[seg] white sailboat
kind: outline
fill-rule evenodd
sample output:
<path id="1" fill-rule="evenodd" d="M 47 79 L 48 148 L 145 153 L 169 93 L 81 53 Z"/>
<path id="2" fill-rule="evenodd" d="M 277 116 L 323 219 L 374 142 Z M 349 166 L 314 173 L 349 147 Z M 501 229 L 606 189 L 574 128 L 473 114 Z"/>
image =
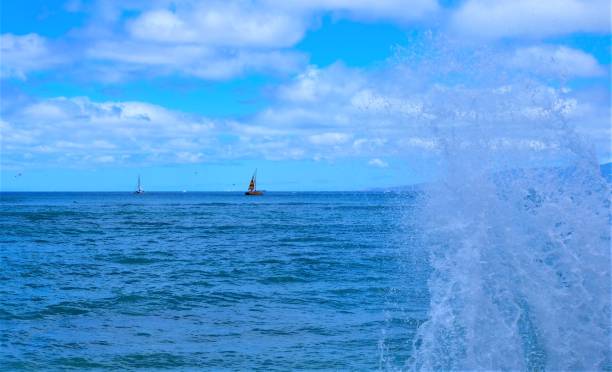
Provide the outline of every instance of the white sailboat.
<path id="1" fill-rule="evenodd" d="M 134 194 L 143 194 L 144 192 L 143 188 L 141 186 L 141 179 L 139 174 L 138 178 L 138 182 L 136 191 L 134 191 Z"/>

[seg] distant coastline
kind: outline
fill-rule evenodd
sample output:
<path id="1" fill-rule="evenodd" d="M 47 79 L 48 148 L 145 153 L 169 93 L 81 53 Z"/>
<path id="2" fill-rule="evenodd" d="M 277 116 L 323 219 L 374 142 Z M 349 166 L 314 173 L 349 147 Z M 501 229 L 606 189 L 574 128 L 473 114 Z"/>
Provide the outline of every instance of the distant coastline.
<path id="1" fill-rule="evenodd" d="M 379 192 L 417 192 L 423 188 L 427 183 L 417 183 L 419 184 L 405 185 L 396 186 L 388 187 L 382 187 L 369 189 L 366 191 Z M 600 172 L 603 177 L 607 182 L 612 183 L 612 162 L 607 162 L 609 163 L 600 164 Z"/>

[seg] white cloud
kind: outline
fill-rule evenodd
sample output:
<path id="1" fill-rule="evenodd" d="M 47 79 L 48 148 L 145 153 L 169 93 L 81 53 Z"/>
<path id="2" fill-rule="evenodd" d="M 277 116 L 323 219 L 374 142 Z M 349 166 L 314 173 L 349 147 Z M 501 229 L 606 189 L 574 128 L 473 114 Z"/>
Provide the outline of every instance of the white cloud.
<path id="1" fill-rule="evenodd" d="M 95 158 L 94 161 L 98 163 L 114 163 L 115 161 L 115 156 L 105 155 L 104 156 L 100 156 Z"/>
<path id="2" fill-rule="evenodd" d="M 38 102 L 25 107 L 23 111 L 24 116 L 31 120 L 36 120 L 40 119 L 47 120 L 61 120 L 66 118 L 66 112 L 60 107 L 52 103 L 46 102 Z"/>
<path id="3" fill-rule="evenodd" d="M 580 50 L 570 48 L 563 46 L 532 46 L 534 47 L 521 48 L 517 50 L 511 60 L 511 62 L 514 66 L 532 71 L 537 73 L 552 74 L 567 76 L 588 77 L 595 77 L 605 74 L 604 68 L 598 64 L 597 60 L 591 55 Z"/>
<path id="4" fill-rule="evenodd" d="M 130 41 L 105 41 L 97 44 L 88 50 L 87 55 L 94 59 L 110 60 L 132 64 L 138 64 L 148 66 L 163 65 L 170 66 L 186 66 L 195 61 L 208 58 L 214 55 L 214 51 L 203 47 L 191 45 L 156 45 L 146 44 Z"/>
<path id="5" fill-rule="evenodd" d="M 263 51 L 251 50 L 221 51 L 217 49 L 199 45 L 185 44 L 173 44 L 155 45 L 129 41 L 127 42 L 104 42 L 89 50 L 88 54 L 91 58 L 124 63 L 131 67 L 126 70 L 124 74 L 132 74 L 134 70 L 155 75 L 172 73 L 176 72 L 200 78 L 214 80 L 225 79 L 241 75 L 248 72 L 290 73 L 299 69 L 305 63 L 305 57 L 299 53 L 280 51 Z M 107 67 L 117 73 L 117 65 Z M 116 76 L 110 75 L 113 79 L 121 79 L 123 75 Z"/>
<path id="6" fill-rule="evenodd" d="M 143 13 L 137 18 L 128 24 L 128 29 L 133 36 L 138 39 L 155 41 L 170 42 L 174 42 L 191 41 L 195 40 L 197 35 L 195 31 L 190 27 L 174 13 L 165 9 L 160 9 Z"/>
<path id="7" fill-rule="evenodd" d="M 204 2 L 159 0 L 152 2 L 131 1 L 119 3 L 103 2 L 87 5 L 74 1 L 64 5 L 68 11 L 92 11 L 91 23 L 81 29 L 73 30 L 67 40 L 69 48 L 50 49 L 50 41 L 36 34 L 18 35 L 2 34 L 2 68 L 0 77 L 16 77 L 24 79 L 29 72 L 50 68 L 67 61 L 79 61 L 77 68 L 86 70 L 81 74 L 106 81 L 117 82 L 138 74 L 161 75 L 177 73 L 204 79 L 226 79 L 252 72 L 278 73 L 285 74 L 298 72 L 307 63 L 305 54 L 287 49 L 298 43 L 309 29 L 316 26 L 320 14 L 334 13 L 335 17 L 346 17 L 371 20 L 382 19 L 403 23 L 421 19 L 439 10 L 435 0 L 414 0 L 409 3 L 398 0 L 324 0 L 281 2 L 264 0 L 258 1 L 208 1 Z M 131 13 L 129 17 L 123 16 L 126 11 Z"/>
<path id="8" fill-rule="evenodd" d="M 178 5 L 175 12 L 164 9 L 146 11 L 127 25 L 131 35 L 140 40 L 173 43 L 190 43 L 210 46 L 231 47 L 266 48 L 279 48 L 292 46 L 302 38 L 306 27 L 302 18 L 276 11 L 273 7 L 267 8 L 251 5 L 247 3 L 229 2 L 207 2 L 201 3 Z"/>
<path id="9" fill-rule="evenodd" d="M 346 143 L 350 139 L 350 135 L 344 133 L 332 132 L 325 133 L 317 134 L 312 135 L 308 138 L 310 142 L 316 145 L 336 145 Z"/>
<path id="10" fill-rule="evenodd" d="M 258 1 L 210 1 L 202 2 L 161 0 L 154 2 L 132 3 L 120 5 L 109 5 L 101 7 L 100 25 L 89 27 L 95 30 L 105 30 L 91 33 L 94 37 L 85 53 L 88 58 L 105 63 L 112 62 L 105 71 L 93 75 L 111 81 L 118 81 L 140 73 L 157 75 L 178 73 L 205 79 L 226 79 L 252 72 L 289 74 L 297 72 L 307 63 L 305 54 L 289 49 L 302 40 L 307 31 L 318 24 L 320 15 L 333 13 L 336 18 L 349 18 L 363 20 L 385 20 L 403 24 L 424 19 L 439 10 L 436 0 L 413 0 L 409 2 L 397 0 L 325 0 L 281 2 L 264 0 Z M 127 18 L 119 16 L 124 10 L 139 11 L 135 18 Z M 122 30 L 116 33 L 107 30 Z"/>
<path id="11" fill-rule="evenodd" d="M 385 146 L 388 142 L 390 141 L 384 138 L 359 138 L 353 141 L 352 147 L 358 152 L 364 151 L 369 152 L 375 152 L 379 150 Z"/>
<path id="12" fill-rule="evenodd" d="M 529 0 L 468 0 L 452 15 L 451 26 L 454 30 L 472 37 L 490 39 L 509 37 L 533 37 L 538 38 L 561 35 L 565 35 L 576 32 L 610 33 L 610 0 L 541 0 L 537 1 Z"/>
<path id="13" fill-rule="evenodd" d="M 32 33 L 24 35 L 16 35 L 7 33 L 0 36 L 0 43 L 1 51 L 0 56 L 1 60 L 0 77 L 4 78 L 9 77 L 16 77 L 22 79 L 26 78 L 27 73 L 46 69 L 58 63 L 59 59 L 52 54 L 46 39 L 36 34 Z"/>
<path id="14" fill-rule="evenodd" d="M 559 146 L 548 134 L 558 112 L 579 125 L 582 133 L 610 134 L 604 119 L 610 113 L 593 104 L 589 105 L 576 98 L 561 98 L 565 94 L 555 89 L 532 85 L 524 89 L 516 86 L 488 88 L 471 91 L 448 87 L 446 91 L 421 92 L 418 99 L 413 91 L 405 97 L 411 101 L 420 100 L 427 109 L 423 114 L 407 117 L 400 108 L 390 105 L 386 114 L 354 109 L 350 94 L 332 102 L 328 96 L 314 102 L 279 101 L 266 110 L 268 119 L 289 112 L 302 112 L 310 121 L 291 120 L 261 121 L 265 116 L 258 115 L 244 120 L 211 120 L 201 116 L 185 114 L 142 102 L 93 102 L 86 98 L 56 98 L 33 103 L 4 115 L 0 123 L 3 149 L 3 165 L 61 163 L 76 166 L 92 163 L 133 164 L 163 164 L 212 161 L 241 158 L 290 159 L 329 159 L 347 157 L 369 157 L 371 166 L 385 167 L 384 157 L 436 155 L 447 145 L 434 137 L 429 116 L 432 111 L 438 115 L 435 133 L 457 132 L 466 140 L 462 145 L 471 146 L 485 140 L 494 151 L 512 154 L 522 151 L 552 151 Z M 389 95 L 382 84 L 374 92 L 381 99 Z M 462 96 L 472 97 L 464 101 L 453 98 Z M 335 116 L 346 117 L 344 121 L 333 120 Z M 477 107 L 471 107 L 475 96 L 478 102 Z M 318 120 L 325 121 L 325 126 L 317 125 Z M 476 111 L 474 115 L 466 115 L 470 110 Z M 376 89 L 371 81 L 369 89 Z M 219 138 L 232 138 L 223 142 Z M 479 117 L 475 123 L 471 117 Z"/>
<path id="15" fill-rule="evenodd" d="M 299 52 L 286 49 L 299 41 L 305 33 L 309 19 L 300 14 L 296 14 L 270 6 L 246 2 L 217 1 L 207 2 L 166 2 L 162 1 L 145 5 L 136 17 L 125 21 L 120 17 L 115 17 L 116 27 L 126 34 L 97 34 L 85 53 L 89 59 L 103 62 L 102 66 L 97 66 L 103 72 L 96 75 L 108 81 L 118 81 L 137 74 L 153 75 L 180 74 L 210 80 L 228 79 L 248 73 L 257 72 L 277 74 L 287 74 L 299 71 L 306 64 L 306 56 Z"/>
<path id="16" fill-rule="evenodd" d="M 282 86 L 278 89 L 277 95 L 280 99 L 289 101 L 305 103 L 311 102 L 319 102 L 328 98 L 338 99 L 340 97 L 344 98 L 352 95 L 365 84 L 360 72 L 355 70 L 349 69 L 340 64 L 334 64 L 324 69 L 320 69 L 314 66 L 309 66 L 306 71 L 299 75 L 291 82 Z"/>
<path id="17" fill-rule="evenodd" d="M 437 144 L 433 139 L 429 138 L 410 137 L 402 140 L 402 144 L 403 146 L 415 148 L 423 150 L 429 151 L 433 150 L 437 148 Z"/>
<path id="18" fill-rule="evenodd" d="M 523 81 L 520 75 L 540 58 L 554 57 L 583 76 L 599 73 L 587 54 L 564 47 L 538 45 L 516 51 L 493 51 L 485 55 L 486 63 L 479 60 L 462 63 L 464 56 L 453 60 L 451 51 L 442 50 L 438 59 L 425 56 L 422 63 L 390 63 L 370 70 L 350 68 L 337 63 L 326 68 L 308 67 L 294 78 L 271 91 L 269 105 L 256 114 L 240 119 L 211 119 L 197 115 L 190 115 L 141 102 L 94 102 L 86 98 L 65 98 L 45 99 L 25 105 L 3 101 L 1 128 L 4 164 L 52 162 L 74 164 L 83 164 L 106 161 L 116 164 L 202 162 L 241 158 L 290 159 L 330 159 L 346 157 L 365 159 L 389 159 L 404 156 L 413 159 L 423 156 L 435 156 L 445 150 L 446 143 L 439 140 L 438 134 L 466 138 L 466 146 L 482 141 L 499 151 L 513 156 L 513 151 L 553 151 L 555 142 L 548 132 L 556 130 L 555 121 L 561 115 L 578 126 L 581 132 L 601 136 L 609 133 L 609 104 L 607 100 L 595 101 L 592 96 L 581 96 L 574 91 L 549 87 L 529 73 Z M 460 68 L 448 71 L 448 66 Z"/>
<path id="19" fill-rule="evenodd" d="M 359 73 L 340 67 L 323 77 L 318 69 L 304 69 L 308 62 L 308 55 L 293 49 L 311 29 L 319 27 L 322 17 L 331 15 L 335 19 L 347 18 L 358 21 L 379 21 L 401 25 L 424 26 L 459 34 L 463 41 L 483 38 L 494 39 L 507 37 L 540 38 L 582 32 L 610 33 L 610 6 L 608 0 L 498 0 L 467 0 L 455 8 L 443 9 L 436 0 L 300 0 L 281 2 L 273 0 L 191 1 L 158 0 L 154 1 L 100 2 L 90 5 L 73 2 L 66 5 L 71 10 L 92 11 L 91 22 L 81 29 L 72 31 L 64 39 L 53 42 L 35 34 L 19 36 L 8 34 L 2 35 L 2 77 L 16 76 L 24 79 L 29 72 L 53 67 L 69 60 L 77 61 L 75 73 L 103 81 L 120 82 L 128 78 L 179 74 L 209 80 L 227 79 L 251 73 L 293 75 L 303 70 L 291 86 L 278 92 L 289 102 L 318 102 L 323 96 L 351 95 L 357 108 L 385 112 L 389 104 L 372 95 L 375 90 L 359 81 Z M 537 51 L 552 54 L 578 76 L 591 76 L 598 71 L 588 59 L 569 49 Z M 405 114 L 420 115 L 419 103 L 403 101 Z M 531 58 L 526 47 L 522 59 Z M 363 90 L 358 94 L 354 93 L 357 86 Z M 330 74 L 338 77 L 335 81 L 329 79 Z M 392 104 L 399 107 L 400 100 Z M 63 44 L 70 48 L 58 48 Z"/>
<path id="20" fill-rule="evenodd" d="M 375 167 L 382 168 L 386 168 L 389 166 L 387 162 L 378 158 L 374 158 L 368 161 L 368 165 Z"/>
<path id="21" fill-rule="evenodd" d="M 90 161 L 102 163 L 126 161 L 180 162 L 193 161 L 202 157 L 201 151 L 215 141 L 215 123 L 207 119 L 171 111 L 158 106 L 140 102 L 93 102 L 86 98 L 66 98 L 60 97 L 31 104 L 11 113 L 10 120 L 4 123 L 2 142 L 4 152 L 10 160 L 18 162 L 22 154 L 42 155 L 29 160 L 36 162 L 67 162 L 74 165 L 86 163 Z"/>

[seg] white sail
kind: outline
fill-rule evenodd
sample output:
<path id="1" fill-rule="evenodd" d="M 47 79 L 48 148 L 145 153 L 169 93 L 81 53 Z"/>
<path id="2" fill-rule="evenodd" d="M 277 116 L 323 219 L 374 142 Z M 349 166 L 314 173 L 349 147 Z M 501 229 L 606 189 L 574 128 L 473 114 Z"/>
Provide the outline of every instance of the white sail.
<path id="1" fill-rule="evenodd" d="M 138 179 L 137 190 L 134 192 L 138 194 L 144 193 L 144 191 L 141 186 L 141 179 L 139 174 Z"/>

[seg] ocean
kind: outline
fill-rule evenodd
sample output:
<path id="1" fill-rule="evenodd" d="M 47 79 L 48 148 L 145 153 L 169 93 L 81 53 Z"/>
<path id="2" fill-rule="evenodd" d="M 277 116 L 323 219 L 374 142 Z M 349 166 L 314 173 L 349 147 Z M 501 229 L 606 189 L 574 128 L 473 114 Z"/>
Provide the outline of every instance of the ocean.
<path id="1" fill-rule="evenodd" d="M 261 197 L 248 197 L 240 193 L 35 193 L 2 193 L 0 207 L 0 369 L 5 370 L 32 369 L 102 369 L 315 370 L 612 370 L 611 355 L 610 188 L 597 166 L 585 161 L 573 167 L 521 169 L 506 172 L 450 171 L 445 180 L 402 192 L 348 192 L 292 193 L 270 192 Z"/>
<path id="2" fill-rule="evenodd" d="M 0 209 L 1 227 L 0 314 L 1 370 L 21 369 L 150 368 L 253 370 L 326 369 L 369 370 L 406 365 L 417 328 L 426 319 L 429 306 L 427 255 L 415 249 L 419 234 L 414 222 L 419 194 L 371 192 L 345 193 L 268 193 L 262 197 L 247 197 L 239 193 L 97 193 L 2 193 Z"/>

